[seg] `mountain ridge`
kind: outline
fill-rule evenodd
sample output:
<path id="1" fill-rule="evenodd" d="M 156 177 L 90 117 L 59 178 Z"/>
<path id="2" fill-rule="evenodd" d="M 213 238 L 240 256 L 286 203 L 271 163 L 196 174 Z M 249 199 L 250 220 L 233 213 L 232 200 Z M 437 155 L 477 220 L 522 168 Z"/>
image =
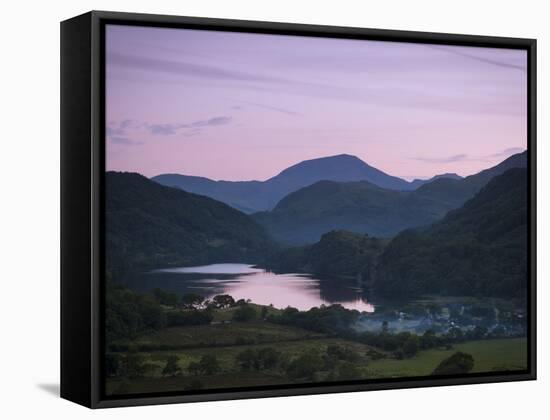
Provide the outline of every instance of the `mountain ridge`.
<path id="1" fill-rule="evenodd" d="M 269 232 L 272 237 L 285 245 L 298 246 L 317 242 L 324 233 L 333 230 L 346 230 L 357 233 L 383 237 L 392 237 L 402 230 L 430 224 L 444 217 L 447 212 L 459 207 L 472 197 L 495 176 L 501 174 L 509 168 L 526 166 L 526 152 L 508 158 L 499 164 L 463 179 L 440 178 L 421 186 L 413 191 L 398 191 L 385 189 L 365 181 L 343 182 L 321 181 L 293 192 L 281 199 L 271 211 L 254 213 L 252 217 Z"/>
<path id="2" fill-rule="evenodd" d="M 109 257 L 106 262 L 107 269 L 126 269 L 130 267 L 155 268 L 178 265 L 198 265 L 228 260 L 244 262 L 261 260 L 266 252 L 274 246 L 264 229 L 259 226 L 247 215 L 223 203 L 207 197 L 160 185 L 137 173 L 123 172 L 106 172 L 106 253 Z M 120 266 L 120 262 L 125 262 L 125 266 Z"/>
<path id="3" fill-rule="evenodd" d="M 342 182 L 367 181 L 383 188 L 401 191 L 412 190 L 429 181 L 417 180 L 410 182 L 398 177 L 390 175 L 368 164 L 356 156 L 348 154 L 336 155 L 305 160 L 290 166 L 267 180 L 263 181 L 254 180 L 250 181 L 215 181 L 205 177 L 201 177 L 176 174 L 161 174 L 150 178 L 154 181 L 166 186 L 176 187 L 186 191 L 207 196 L 223 202 L 248 214 L 273 209 L 280 200 L 290 193 L 323 180 Z M 445 174 L 434 177 L 446 177 Z"/>
<path id="4" fill-rule="evenodd" d="M 525 297 L 528 259 L 527 252 L 527 234 L 528 204 L 527 195 L 528 175 L 526 168 L 511 168 L 493 178 L 473 197 L 461 207 L 451 211 L 440 221 L 429 228 L 421 231 L 407 230 L 396 236 L 381 254 L 373 289 L 384 295 L 418 295 L 424 293 L 439 293 L 452 295 L 471 294 Z"/>

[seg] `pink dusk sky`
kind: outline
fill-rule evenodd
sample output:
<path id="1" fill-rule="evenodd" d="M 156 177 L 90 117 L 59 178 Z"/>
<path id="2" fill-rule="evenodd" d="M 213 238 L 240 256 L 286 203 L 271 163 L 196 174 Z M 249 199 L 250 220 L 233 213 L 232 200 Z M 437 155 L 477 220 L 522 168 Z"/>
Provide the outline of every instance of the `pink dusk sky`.
<path id="1" fill-rule="evenodd" d="M 289 166 L 304 160 L 344 153 L 354 155 L 384 172 L 407 179 L 427 178 L 440 173 L 453 172 L 465 176 L 496 164 L 527 147 L 527 56 L 524 50 L 499 49 L 238 33 L 195 30 L 108 25 L 106 32 L 106 162 L 108 170 L 138 172 L 146 176 L 168 173 L 202 176 L 218 180 L 266 180 Z"/>

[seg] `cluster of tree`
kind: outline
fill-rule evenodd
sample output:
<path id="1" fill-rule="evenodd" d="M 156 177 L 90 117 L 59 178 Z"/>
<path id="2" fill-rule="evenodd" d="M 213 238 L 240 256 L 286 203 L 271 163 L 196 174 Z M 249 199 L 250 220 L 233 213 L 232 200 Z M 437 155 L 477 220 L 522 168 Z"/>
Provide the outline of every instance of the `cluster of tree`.
<path id="1" fill-rule="evenodd" d="M 243 304 L 245 301 L 240 301 L 236 302 L 232 296 L 226 294 L 216 295 L 212 299 L 208 299 L 198 294 L 189 293 L 183 295 L 181 299 L 181 306 L 185 309 L 201 309 L 205 308 L 210 309 L 221 309 Z"/>
<path id="2" fill-rule="evenodd" d="M 257 318 L 258 314 L 255 308 L 249 304 L 245 304 L 238 307 L 233 314 L 233 320 L 235 321 L 242 322 L 251 321 Z"/>
<path id="3" fill-rule="evenodd" d="M 329 306 L 314 307 L 307 311 L 301 311 L 292 307 L 288 307 L 277 315 L 270 315 L 267 317 L 268 321 L 287 325 L 291 325 L 322 333 L 335 333 L 348 330 L 358 320 L 360 313 L 355 310 L 349 310 L 338 304 L 334 304 Z"/>
<path id="4" fill-rule="evenodd" d="M 436 367 L 432 373 L 432 375 L 460 375 L 468 373 L 473 369 L 474 364 L 474 360 L 473 356 L 467 353 L 460 352 L 456 352 L 449 357 L 445 359 Z"/>
<path id="5" fill-rule="evenodd" d="M 132 350 L 124 353 L 107 353 L 105 359 L 105 372 L 108 377 L 112 377 L 116 376 L 130 378 L 146 376 L 158 368 L 157 365 L 147 362 L 146 358 L 142 354 Z M 187 367 L 187 371 L 191 376 L 212 375 L 220 373 L 222 369 L 218 360 L 215 355 L 203 355 L 199 360 L 190 362 Z M 165 364 L 161 372 L 163 376 L 173 377 L 183 375 L 184 371 L 180 366 L 180 360 L 178 356 L 174 355 L 169 355 L 166 359 Z"/>
<path id="6" fill-rule="evenodd" d="M 114 353 L 108 352 L 105 356 L 105 374 L 109 377 L 117 376 L 129 378 L 134 378 L 146 375 L 156 369 L 156 365 L 147 362 L 143 355 L 134 351 L 129 351 L 125 353 Z"/>
<path id="7" fill-rule="evenodd" d="M 495 338 L 495 336 L 488 334 L 488 330 L 484 327 L 477 327 L 464 331 L 460 328 L 455 326 L 450 328 L 445 334 L 437 334 L 432 330 L 428 330 L 420 335 L 409 332 L 392 333 L 385 322 L 381 330 L 377 332 L 373 331 L 358 332 L 353 330 L 349 330 L 341 332 L 342 337 L 378 348 L 390 353 L 396 358 L 400 359 L 414 357 L 418 351 L 436 348 L 445 348 L 450 349 L 455 344 L 471 340 L 477 340 L 485 338 Z"/>
<path id="8" fill-rule="evenodd" d="M 283 365 L 285 361 L 281 352 L 272 347 L 265 347 L 260 349 L 253 349 L 251 348 L 243 351 L 236 356 L 236 363 L 242 371 L 262 371 L 275 369 Z"/>
<path id="9" fill-rule="evenodd" d="M 359 333 L 352 330 L 342 333 L 346 338 L 381 349 L 392 354 L 398 359 L 414 357 L 420 349 L 426 349 L 439 346 L 441 342 L 439 337 L 430 331 L 421 336 L 409 332 L 391 333 L 386 327 L 379 332 L 374 332 L 368 331 Z"/>
<path id="10" fill-rule="evenodd" d="M 362 375 L 357 363 L 361 356 L 351 348 L 339 345 L 328 345 L 324 353 L 318 349 L 310 349 L 305 351 L 290 361 L 286 369 L 286 373 L 289 378 L 295 380 L 319 380 L 324 373 L 324 380 L 347 380 L 360 379 Z"/>
<path id="11" fill-rule="evenodd" d="M 167 326 L 180 326 L 203 325 L 208 325 L 212 321 L 214 317 L 213 313 L 211 309 L 207 308 L 203 310 L 177 311 L 166 312 Z"/>
<path id="12" fill-rule="evenodd" d="M 198 362 L 194 361 L 189 363 L 187 369 L 190 374 L 195 376 L 206 375 L 213 375 L 218 373 L 222 370 L 218 360 L 215 355 L 203 355 Z"/>
<path id="13" fill-rule="evenodd" d="M 151 295 L 138 293 L 112 283 L 108 278 L 106 283 L 105 304 L 105 330 L 107 342 L 119 339 L 130 339 L 145 331 L 156 330 L 163 328 L 167 325 L 167 320 L 166 313 L 155 297 Z"/>
<path id="14" fill-rule="evenodd" d="M 313 348 L 305 350 L 292 358 L 286 355 L 272 347 L 267 347 L 259 349 L 247 349 L 237 355 L 236 363 L 240 370 L 247 372 L 252 371 L 262 372 L 269 371 L 282 375 L 286 375 L 290 380 L 317 380 L 323 374 L 327 380 L 357 379 L 361 376 L 356 362 L 361 358 L 359 353 L 349 347 L 335 344 L 327 346 L 325 350 Z"/>
<path id="15" fill-rule="evenodd" d="M 237 301 L 231 296 L 227 294 L 222 294 L 214 296 L 212 299 L 208 299 L 198 294 L 192 293 L 183 294 L 181 297 L 175 293 L 166 291 L 162 289 L 157 288 L 153 290 L 153 294 L 158 301 L 158 302 L 167 306 L 176 307 L 189 310 L 210 309 L 222 309 L 230 307 L 243 305 L 249 303 L 243 299 Z"/>
<path id="16" fill-rule="evenodd" d="M 131 339 L 137 335 L 145 332 L 158 330 L 168 326 L 208 325 L 213 319 L 213 309 L 236 306 L 245 307 L 246 301 L 236 301 L 229 295 L 218 295 L 210 300 L 194 294 L 185 294 L 180 300 L 179 295 L 156 288 L 151 294 L 143 294 L 113 283 L 108 275 L 107 281 L 105 311 L 105 327 L 107 342 L 110 343 L 116 340 Z M 169 306 L 179 310 L 167 310 L 162 306 Z M 247 317 L 246 312 L 240 316 Z"/>
<path id="17" fill-rule="evenodd" d="M 176 355 L 171 355 L 167 357 L 167 358 L 165 367 L 163 368 L 162 375 L 165 376 L 176 376 L 180 374 L 181 374 L 181 369 L 179 365 L 179 359 Z"/>
<path id="18" fill-rule="evenodd" d="M 390 331 L 388 322 L 384 321 L 380 331 L 367 331 L 359 332 L 354 327 L 359 320 L 360 315 L 357 311 L 344 308 L 340 305 L 333 305 L 313 308 L 308 311 L 300 311 L 290 306 L 277 315 L 270 315 L 266 318 L 271 322 L 295 326 L 313 331 L 334 334 L 340 337 L 372 346 L 388 352 L 397 358 L 409 358 L 415 356 L 418 351 L 434 348 L 451 348 L 455 344 L 467 341 L 489 338 L 498 338 L 506 336 L 506 329 L 499 327 L 490 330 L 484 326 L 477 326 L 464 330 L 457 326 L 453 326 L 441 335 L 432 330 L 425 331 L 422 335 L 406 332 L 395 333 Z M 380 353 L 375 356 L 386 357 Z"/>

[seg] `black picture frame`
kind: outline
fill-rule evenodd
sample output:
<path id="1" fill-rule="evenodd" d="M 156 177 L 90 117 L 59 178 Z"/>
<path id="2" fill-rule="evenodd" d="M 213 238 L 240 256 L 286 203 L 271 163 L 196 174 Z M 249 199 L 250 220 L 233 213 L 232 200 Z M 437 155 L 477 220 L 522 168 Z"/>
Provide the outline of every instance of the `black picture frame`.
<path id="1" fill-rule="evenodd" d="M 536 380 L 536 40 L 511 38 L 309 25 L 95 11 L 61 22 L 61 397 L 91 408 L 96 408 L 313 394 L 515 381 Z M 102 371 L 104 350 L 103 319 L 104 220 L 105 128 L 105 52 L 104 43 L 105 25 L 110 23 L 145 26 L 204 29 L 210 30 L 390 41 L 516 49 L 526 50 L 528 59 L 528 117 L 529 229 L 528 252 L 529 258 L 528 313 L 528 369 L 524 371 L 474 374 L 458 377 L 448 376 L 356 381 L 311 385 L 292 385 L 165 394 L 106 397 L 103 388 Z"/>

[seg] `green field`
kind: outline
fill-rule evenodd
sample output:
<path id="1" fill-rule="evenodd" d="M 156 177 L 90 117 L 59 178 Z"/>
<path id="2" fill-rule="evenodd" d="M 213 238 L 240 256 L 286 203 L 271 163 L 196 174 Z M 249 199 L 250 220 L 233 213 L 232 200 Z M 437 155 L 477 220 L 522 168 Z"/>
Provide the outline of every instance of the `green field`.
<path id="1" fill-rule="evenodd" d="M 385 359 L 373 361 L 367 366 L 368 376 L 374 378 L 402 377 L 411 376 L 422 376 L 429 375 L 440 362 L 457 351 L 468 353 L 474 357 L 474 367 L 472 372 L 484 372 L 514 370 L 522 370 L 527 368 L 527 342 L 525 338 L 511 338 L 507 339 L 482 340 L 456 344 L 452 350 L 434 349 L 419 352 L 416 356 L 410 359 L 399 360 L 393 359 Z"/>
<path id="2" fill-rule="evenodd" d="M 257 321 L 255 322 L 235 322 L 224 324 L 166 328 L 157 332 L 141 336 L 131 342 L 136 346 L 164 346 L 184 348 L 209 347 L 255 344 L 260 344 L 317 338 L 324 337 L 325 335 L 289 326 L 283 326 L 272 323 Z"/>
<path id="3" fill-rule="evenodd" d="M 287 364 L 308 350 L 315 349 L 322 353 L 326 352 L 328 346 L 336 344 L 354 351 L 358 357 L 354 362 L 356 379 L 371 379 L 429 375 L 440 362 L 458 350 L 470 354 L 475 358 L 473 372 L 483 372 L 526 369 L 527 343 L 525 338 L 513 338 L 473 341 L 457 344 L 451 349 L 432 349 L 418 352 L 415 357 L 399 360 L 390 354 L 367 345 L 294 327 L 264 321 L 232 322 L 210 325 L 166 328 L 154 333 L 145 334 L 132 341 L 136 353 L 147 362 L 147 373 L 139 378 L 107 378 L 107 394 L 161 392 L 201 388 L 206 389 L 298 383 L 306 380 L 290 380 L 281 370 L 241 371 L 235 357 L 246 350 L 256 350 L 268 347 L 278 350 Z M 199 361 L 205 355 L 215 356 L 221 369 L 218 374 L 195 376 L 187 371 L 190 363 Z M 170 356 L 177 356 L 181 374 L 174 377 L 164 377 L 161 372 Z M 326 381 L 329 376 L 321 371 L 313 380 Z M 373 352 L 382 358 L 372 359 Z"/>

